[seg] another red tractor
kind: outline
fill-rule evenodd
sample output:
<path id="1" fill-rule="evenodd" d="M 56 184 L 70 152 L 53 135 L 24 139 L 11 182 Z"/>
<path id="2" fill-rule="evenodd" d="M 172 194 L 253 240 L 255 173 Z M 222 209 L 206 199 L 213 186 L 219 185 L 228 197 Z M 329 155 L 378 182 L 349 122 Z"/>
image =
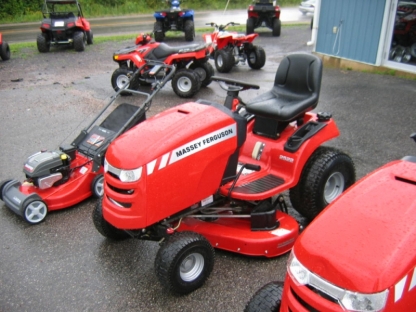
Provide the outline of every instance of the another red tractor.
<path id="1" fill-rule="evenodd" d="M 416 221 L 416 156 L 407 156 L 399 160 L 393 161 L 376 170 L 359 181 L 320 214 L 306 229 L 297 240 L 288 261 L 286 278 L 284 282 L 270 282 L 257 291 L 246 307 L 245 312 L 297 311 L 301 312 L 314 311 L 331 312 L 354 311 L 416 311 L 416 229 L 414 225 Z M 416 132 L 411 136 L 416 142 Z"/>
<path id="2" fill-rule="evenodd" d="M 213 76 L 228 93 L 224 105 L 202 100 L 186 103 L 167 110 L 143 122 L 122 135 L 108 147 L 104 164 L 104 195 L 93 210 L 93 219 L 96 229 L 105 237 L 116 240 L 130 237 L 161 242 L 161 246 L 155 260 L 156 273 L 162 284 L 174 292 L 182 294 L 188 293 L 203 285 L 213 269 L 215 248 L 252 256 L 275 257 L 290 251 L 299 233 L 300 227 L 295 218 L 289 215 L 282 192 L 290 190 L 290 199 L 294 207 L 308 219 L 313 219 L 326 205 L 334 200 L 355 181 L 355 167 L 350 157 L 334 148 L 320 146 L 325 142 L 338 136 L 339 131 L 330 113 L 310 113 L 318 104 L 322 73 L 322 61 L 317 57 L 307 53 L 289 55 L 280 62 L 273 89 L 245 103 L 240 102 L 239 91 L 259 87 L 248 83 Z"/>
<path id="3" fill-rule="evenodd" d="M 3 41 L 3 38 L 1 32 L 0 34 L 0 58 L 4 61 L 5 61 L 10 59 L 10 48 L 7 42 Z"/>
<path id="4" fill-rule="evenodd" d="M 90 23 L 84 18 L 80 3 L 76 0 L 45 0 L 45 2 L 42 10 L 43 18 L 40 29 L 42 33 L 37 36 L 37 43 L 38 51 L 42 53 L 49 52 L 51 45 L 72 45 L 77 52 L 84 51 L 86 44 L 93 44 L 93 33 L 90 26 Z"/>

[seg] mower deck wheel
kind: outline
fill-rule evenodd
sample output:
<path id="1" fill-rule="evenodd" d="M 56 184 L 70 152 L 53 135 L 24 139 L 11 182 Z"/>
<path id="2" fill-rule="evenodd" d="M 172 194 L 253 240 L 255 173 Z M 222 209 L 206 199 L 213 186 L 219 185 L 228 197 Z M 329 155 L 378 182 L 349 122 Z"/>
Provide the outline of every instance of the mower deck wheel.
<path id="1" fill-rule="evenodd" d="M 280 311 L 282 295 L 283 293 L 283 282 L 270 282 L 258 290 L 253 296 L 247 304 L 243 312 L 269 312 Z"/>
<path id="2" fill-rule="evenodd" d="M 100 175 L 95 176 L 91 184 L 91 189 L 92 193 L 95 198 L 100 198 L 103 196 L 104 192 L 104 178 L 103 174 L 98 174 Z"/>
<path id="3" fill-rule="evenodd" d="M 155 261 L 155 268 L 156 274 L 162 285 L 164 285 L 172 292 L 179 294 L 187 294 L 197 289 L 202 286 L 209 276 L 213 268 L 215 255 L 214 250 L 208 240 L 198 233 L 190 232 L 177 232 L 168 237 L 166 241 L 158 251 Z"/>
<path id="4" fill-rule="evenodd" d="M 32 199 L 25 203 L 24 204 L 24 215 L 23 213 L 24 218 L 28 223 L 33 224 L 37 224 L 41 222 L 46 218 L 48 211 L 47 205 L 44 201 L 37 199 Z"/>

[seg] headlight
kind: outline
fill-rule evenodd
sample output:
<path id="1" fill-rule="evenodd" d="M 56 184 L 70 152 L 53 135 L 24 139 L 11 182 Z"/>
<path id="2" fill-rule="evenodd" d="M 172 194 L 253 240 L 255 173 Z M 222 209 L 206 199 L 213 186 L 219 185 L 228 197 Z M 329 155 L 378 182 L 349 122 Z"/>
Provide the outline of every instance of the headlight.
<path id="1" fill-rule="evenodd" d="M 110 172 L 115 175 L 119 177 L 120 181 L 125 182 L 134 182 L 140 179 L 142 172 L 142 167 L 136 168 L 138 169 L 125 170 L 117 168 L 108 163 L 108 162 L 105 158 L 104 163 L 104 172 Z"/>
<path id="2" fill-rule="evenodd" d="M 140 179 L 142 171 L 142 167 L 132 170 L 120 170 L 120 174 L 119 177 L 122 182 L 134 182 Z"/>
<path id="3" fill-rule="evenodd" d="M 384 308 L 387 301 L 388 293 L 388 289 L 378 293 L 368 294 L 359 293 L 350 291 L 336 286 L 321 278 L 308 270 L 301 264 L 292 251 L 288 261 L 288 272 L 299 285 L 309 285 L 318 290 L 337 300 L 344 310 L 357 312 L 366 311 L 373 311 L 375 312 L 380 311 Z"/>

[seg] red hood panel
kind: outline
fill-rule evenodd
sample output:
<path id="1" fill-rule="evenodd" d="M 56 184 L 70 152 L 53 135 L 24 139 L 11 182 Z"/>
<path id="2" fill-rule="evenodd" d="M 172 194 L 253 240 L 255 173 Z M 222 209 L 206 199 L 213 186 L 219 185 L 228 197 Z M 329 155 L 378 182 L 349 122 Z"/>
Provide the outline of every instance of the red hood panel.
<path id="1" fill-rule="evenodd" d="M 311 271 L 337 286 L 351 290 L 366 293 L 370 293 L 382 291 L 392 285 L 405 275 L 414 265 L 416 258 L 416 163 L 401 161 L 396 161 L 386 165 L 364 178 L 353 186 L 314 220 L 300 237 L 294 247 L 295 256 Z"/>

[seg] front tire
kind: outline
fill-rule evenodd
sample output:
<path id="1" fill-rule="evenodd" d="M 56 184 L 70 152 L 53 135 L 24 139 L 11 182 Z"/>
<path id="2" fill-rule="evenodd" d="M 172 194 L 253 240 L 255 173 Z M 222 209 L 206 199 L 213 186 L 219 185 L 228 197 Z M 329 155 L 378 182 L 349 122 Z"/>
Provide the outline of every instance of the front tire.
<path id="1" fill-rule="evenodd" d="M 156 21 L 154 24 L 154 28 L 153 33 L 154 31 L 154 37 L 156 42 L 162 42 L 164 38 L 163 25 L 164 24 L 160 21 Z"/>
<path id="2" fill-rule="evenodd" d="M 23 216 L 24 218 L 28 223 L 33 225 L 41 222 L 46 218 L 48 211 L 48 209 L 46 203 L 40 199 L 32 199 L 27 202 L 23 204 L 24 212 Z"/>
<path id="3" fill-rule="evenodd" d="M 233 67 L 235 62 L 234 57 L 233 55 L 225 50 L 221 49 L 221 50 L 216 51 L 214 56 L 215 64 L 217 71 L 221 73 L 228 73 Z"/>
<path id="4" fill-rule="evenodd" d="M 252 18 L 248 18 L 246 24 L 246 33 L 247 35 L 255 33 L 254 32 L 254 19 Z"/>
<path id="5" fill-rule="evenodd" d="M 193 41 L 194 39 L 195 34 L 194 27 L 194 22 L 190 20 L 186 20 L 184 26 L 185 40 L 188 41 Z"/>
<path id="6" fill-rule="evenodd" d="M 9 60 L 10 58 L 10 48 L 8 44 L 8 43 L 3 41 L 3 42 L 0 47 L 0 56 L 3 61 Z"/>
<path id="7" fill-rule="evenodd" d="M 156 274 L 161 284 L 167 287 L 172 292 L 180 294 L 187 294 L 197 289 L 203 285 L 208 278 L 213 269 L 215 255 L 214 250 L 208 240 L 198 233 L 190 232 L 177 232 L 168 237 L 166 241 L 159 250 L 156 256 L 155 263 L 155 268 Z"/>
<path id="8" fill-rule="evenodd" d="M 45 53 L 50 51 L 50 42 L 48 39 L 48 38 L 47 34 L 43 33 L 42 33 L 37 36 L 37 47 L 39 52 L 41 53 Z"/>
<path id="9" fill-rule="evenodd" d="M 85 49 L 85 44 L 84 33 L 80 31 L 78 31 L 74 33 L 73 42 L 75 51 L 80 52 L 84 51 Z"/>
<path id="10" fill-rule="evenodd" d="M 106 221 L 103 216 L 102 209 L 102 198 L 97 201 L 97 203 L 92 213 L 92 217 L 94 225 L 98 232 L 105 237 L 112 240 L 121 240 L 129 238 L 129 235 L 125 232 L 121 230 L 116 228 Z"/>
<path id="11" fill-rule="evenodd" d="M 124 67 L 121 67 L 116 69 L 113 73 L 111 78 L 111 82 L 112 86 L 115 91 L 119 91 L 121 89 L 125 86 L 129 89 L 135 90 L 139 88 L 139 81 L 138 79 L 134 79 L 130 80 L 130 78 L 133 72 L 129 69 Z M 122 96 L 131 95 L 131 92 L 126 91 L 122 91 L 121 94 Z"/>
<path id="12" fill-rule="evenodd" d="M 201 63 L 199 62 L 194 62 L 190 67 L 190 69 L 194 70 L 198 75 L 200 79 L 201 83 L 201 87 L 205 87 L 209 85 L 212 81 L 212 77 L 214 74 L 214 69 L 212 65 L 210 63 L 206 62 Z"/>
<path id="13" fill-rule="evenodd" d="M 299 182 L 295 187 L 291 189 L 289 194 L 292 205 L 297 211 L 310 221 L 311 221 L 330 203 L 338 197 L 349 187 L 355 182 L 355 167 L 351 158 L 344 153 L 334 148 L 321 146 L 314 152 L 306 164 L 302 172 Z"/>
<path id="14" fill-rule="evenodd" d="M 281 20 L 277 18 L 276 17 L 273 21 L 273 25 L 271 26 L 273 26 L 272 33 L 273 36 L 280 36 L 281 34 Z"/>
<path id="15" fill-rule="evenodd" d="M 179 97 L 184 98 L 189 98 L 195 95 L 199 91 L 201 84 L 199 77 L 197 73 L 190 69 L 182 69 L 177 71 L 174 76 L 171 83 L 174 91 Z"/>
<path id="16" fill-rule="evenodd" d="M 276 312 L 280 311 L 281 303 L 283 292 L 283 282 L 270 282 L 258 290 L 253 296 L 247 304 L 243 312 Z"/>
<path id="17" fill-rule="evenodd" d="M 248 65 L 253 69 L 257 70 L 262 68 L 265 64 L 266 60 L 266 56 L 265 52 L 263 48 L 259 46 L 252 46 L 254 47 L 247 52 L 247 57 Z"/>

